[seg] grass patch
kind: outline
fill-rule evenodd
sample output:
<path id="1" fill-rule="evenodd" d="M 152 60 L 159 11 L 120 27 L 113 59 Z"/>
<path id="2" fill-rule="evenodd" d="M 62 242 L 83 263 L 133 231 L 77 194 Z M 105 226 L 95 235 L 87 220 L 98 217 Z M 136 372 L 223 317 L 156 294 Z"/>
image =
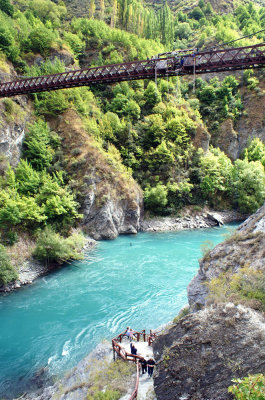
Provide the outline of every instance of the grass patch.
<path id="1" fill-rule="evenodd" d="M 243 304 L 245 305 L 261 311 L 265 311 L 265 278 L 264 271 L 259 269 L 255 270 L 246 265 L 236 273 L 229 271 L 225 272 L 214 278 L 208 283 L 206 285 L 209 291 L 208 300 L 207 298 L 208 303 L 217 303 L 231 301 L 237 304 Z"/>
<path id="2" fill-rule="evenodd" d="M 91 376 L 91 382 L 93 382 L 92 386 L 88 389 L 87 396 L 87 400 L 115 400 L 121 397 L 122 394 L 127 392 L 128 386 L 131 380 L 132 375 L 135 371 L 135 364 L 123 361 L 124 360 L 117 360 L 117 361 L 109 363 L 106 361 L 98 362 L 96 368 Z"/>

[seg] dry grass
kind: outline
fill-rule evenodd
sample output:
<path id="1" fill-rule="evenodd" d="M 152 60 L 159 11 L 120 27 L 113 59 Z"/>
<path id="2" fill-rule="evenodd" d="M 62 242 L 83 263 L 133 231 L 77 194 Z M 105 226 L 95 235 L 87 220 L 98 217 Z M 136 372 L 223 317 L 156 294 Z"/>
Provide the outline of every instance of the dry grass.
<path id="1" fill-rule="evenodd" d="M 9 256 L 13 265 L 18 269 L 22 264 L 32 256 L 33 249 L 35 248 L 35 242 L 28 234 L 24 233 L 20 234 L 19 233 L 19 238 L 17 242 L 12 246 L 6 248 Z"/>

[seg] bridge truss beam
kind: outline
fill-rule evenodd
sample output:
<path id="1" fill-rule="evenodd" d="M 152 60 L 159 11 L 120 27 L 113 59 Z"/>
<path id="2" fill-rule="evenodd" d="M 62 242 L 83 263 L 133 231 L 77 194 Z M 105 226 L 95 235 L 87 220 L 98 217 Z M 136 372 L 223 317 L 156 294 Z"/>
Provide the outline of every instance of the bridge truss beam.
<path id="1" fill-rule="evenodd" d="M 109 84 L 124 81 L 144 79 L 153 79 L 156 77 L 192 75 L 193 73 L 200 74 L 256 68 L 261 68 L 265 66 L 265 44 L 259 44 L 257 45 L 237 48 L 233 48 L 200 52 L 186 53 L 180 51 L 169 53 L 150 59 L 90 68 L 49 75 L 19 79 L 9 82 L 0 83 L 0 97 L 8 97 L 17 95 L 41 92 L 61 89 L 99 84 Z"/>

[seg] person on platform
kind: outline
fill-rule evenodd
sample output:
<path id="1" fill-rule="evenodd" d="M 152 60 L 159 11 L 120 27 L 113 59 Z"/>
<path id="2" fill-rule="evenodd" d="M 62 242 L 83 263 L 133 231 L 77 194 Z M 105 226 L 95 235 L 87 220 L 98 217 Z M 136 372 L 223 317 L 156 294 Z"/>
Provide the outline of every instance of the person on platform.
<path id="1" fill-rule="evenodd" d="M 136 355 L 137 355 L 137 350 L 135 346 L 131 343 L 130 345 L 131 349 L 131 354 Z"/>
<path id="2" fill-rule="evenodd" d="M 127 327 L 126 329 L 125 336 L 129 338 L 130 336 L 130 327 Z"/>
<path id="3" fill-rule="evenodd" d="M 145 374 L 147 371 L 147 362 L 145 358 L 141 358 L 140 361 L 140 362 L 142 369 L 142 374 Z"/>
<path id="4" fill-rule="evenodd" d="M 150 358 L 147 362 L 148 372 L 148 376 L 151 378 L 153 374 L 155 364 L 156 364 L 153 358 L 151 356 Z"/>
<path id="5" fill-rule="evenodd" d="M 130 328 L 129 335 L 129 339 L 131 343 L 133 340 L 133 332 L 135 332 L 131 329 Z"/>

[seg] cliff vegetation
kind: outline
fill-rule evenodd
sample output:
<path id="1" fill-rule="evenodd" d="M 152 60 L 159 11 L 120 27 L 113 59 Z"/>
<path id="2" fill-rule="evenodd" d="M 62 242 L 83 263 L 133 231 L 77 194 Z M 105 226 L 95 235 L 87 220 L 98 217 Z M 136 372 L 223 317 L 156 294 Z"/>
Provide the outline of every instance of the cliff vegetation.
<path id="1" fill-rule="evenodd" d="M 65 240 L 72 241 L 73 250 L 56 256 L 47 254 L 47 260 L 63 262 L 67 259 L 79 256 L 83 241 L 81 233 L 76 241 L 75 228 L 81 229 L 96 238 L 114 238 L 120 233 L 137 233 L 144 208 L 151 215 L 175 215 L 186 205 L 202 207 L 206 204 L 217 209 L 234 208 L 246 213 L 254 212 L 264 202 L 264 121 L 259 115 L 263 113 L 263 71 L 256 75 L 247 71 L 241 75 L 191 80 L 178 78 L 160 79 L 157 84 L 151 81 L 122 82 L 112 86 L 84 87 L 1 100 L 1 186 L 0 205 L 1 241 L 16 270 L 31 253 L 39 256 L 34 244 L 43 237 L 57 238 L 64 248 Z M 55 73 L 70 69 L 144 58 L 175 48 L 197 47 L 204 48 L 236 39 L 263 28 L 265 8 L 256 3 L 242 2 L 222 13 L 209 2 L 202 1 L 186 10 L 180 8 L 175 13 L 167 3 L 157 7 L 136 1 L 90 2 L 80 15 L 72 4 L 47 0 L 15 1 L 3 0 L 0 5 L 0 28 L 1 79 L 7 81 L 19 76 L 28 76 Z M 254 117 L 248 124 L 248 114 L 252 115 L 251 101 L 258 96 L 260 100 L 256 131 Z M 236 42 L 236 46 L 257 43 L 263 39 L 264 31 Z M 18 245 L 22 248 L 21 257 L 16 257 Z"/>

